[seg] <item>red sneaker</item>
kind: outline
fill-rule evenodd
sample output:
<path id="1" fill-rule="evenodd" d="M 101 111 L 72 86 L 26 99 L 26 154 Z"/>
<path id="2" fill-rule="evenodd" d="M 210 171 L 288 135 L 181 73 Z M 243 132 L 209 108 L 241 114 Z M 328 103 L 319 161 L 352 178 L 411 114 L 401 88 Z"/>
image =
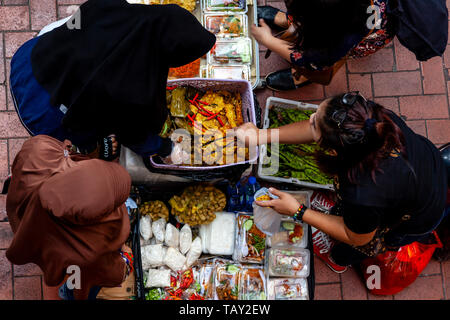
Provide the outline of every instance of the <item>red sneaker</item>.
<path id="1" fill-rule="evenodd" d="M 342 273 L 349 269 L 345 266 L 341 266 L 335 263 L 330 256 L 331 249 L 335 243 L 333 239 L 331 239 L 328 235 L 321 231 L 311 226 L 312 230 L 313 248 L 314 254 L 320 258 L 321 260 L 325 262 L 328 267 L 332 270 L 337 273 Z"/>

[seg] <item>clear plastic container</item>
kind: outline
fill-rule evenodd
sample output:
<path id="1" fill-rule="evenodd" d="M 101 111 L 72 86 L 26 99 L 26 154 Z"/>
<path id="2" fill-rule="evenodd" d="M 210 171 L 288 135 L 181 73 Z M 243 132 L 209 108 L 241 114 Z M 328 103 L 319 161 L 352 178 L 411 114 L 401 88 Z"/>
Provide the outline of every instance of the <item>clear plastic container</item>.
<path id="1" fill-rule="evenodd" d="M 267 300 L 267 292 L 266 279 L 263 267 L 249 266 L 245 266 L 241 272 L 239 287 L 239 300 Z"/>
<path id="2" fill-rule="evenodd" d="M 238 300 L 239 290 L 239 282 L 242 268 L 242 264 L 232 262 L 231 260 L 219 259 L 214 259 L 214 270 L 212 287 L 213 291 L 213 300 Z"/>
<path id="3" fill-rule="evenodd" d="M 309 276 L 310 272 L 310 251 L 306 249 L 289 248 L 285 247 L 283 248 L 270 248 L 266 254 L 266 270 L 268 270 L 269 276 L 282 277 L 305 278 Z"/>
<path id="4" fill-rule="evenodd" d="M 233 11 L 246 12 L 247 10 L 247 5 L 246 0 L 205 0 L 206 4 L 205 11 Z"/>
<path id="5" fill-rule="evenodd" d="M 237 215 L 237 230 L 235 248 L 233 259 L 240 262 L 247 263 L 263 263 L 265 255 L 266 241 L 267 236 L 256 227 L 252 215 L 241 213 Z"/>
<path id="6" fill-rule="evenodd" d="M 193 268 L 194 279 L 199 285 L 200 290 L 197 292 L 202 296 L 206 299 L 211 299 L 213 291 L 212 290 L 212 283 L 213 279 L 212 278 L 214 271 L 214 265 L 212 261 L 207 261 L 202 264 L 194 267 Z"/>
<path id="7" fill-rule="evenodd" d="M 205 14 L 204 18 L 205 20 L 205 28 L 212 33 L 216 35 L 217 38 L 231 38 L 246 37 L 248 36 L 248 32 L 247 28 L 248 24 L 248 17 L 244 14 Z"/>
<path id="8" fill-rule="evenodd" d="M 257 227 L 263 232 L 269 236 L 273 236 L 274 234 L 278 232 L 281 224 L 282 216 L 270 207 L 262 207 L 258 205 L 254 202 L 252 206 L 253 206 L 253 211 L 254 221 Z M 262 188 L 256 192 L 254 196 L 254 201 L 266 201 L 272 199 L 277 199 L 278 197 L 270 193 L 267 188 Z M 266 197 L 266 199 L 262 199 L 262 197 Z"/>
<path id="9" fill-rule="evenodd" d="M 249 66 L 245 65 L 237 66 L 217 66 L 213 65 L 209 67 L 209 76 L 210 78 L 219 79 L 237 79 L 237 80 L 241 79 L 249 81 L 250 79 L 250 70 Z"/>
<path id="10" fill-rule="evenodd" d="M 252 58 L 252 51 L 251 40 L 248 38 L 238 38 L 234 40 L 217 40 L 215 45 L 212 49 L 208 54 L 208 63 L 211 65 L 234 65 L 251 64 Z"/>
<path id="11" fill-rule="evenodd" d="M 269 247 L 287 247 L 291 246 L 299 248 L 306 248 L 308 244 L 308 225 L 304 223 L 295 222 L 292 218 L 286 218 L 281 220 L 280 231 L 274 234 L 268 239 L 267 243 Z"/>
<path id="12" fill-rule="evenodd" d="M 308 287 L 307 280 L 304 278 L 272 278 L 268 280 L 268 300 L 309 300 Z"/>

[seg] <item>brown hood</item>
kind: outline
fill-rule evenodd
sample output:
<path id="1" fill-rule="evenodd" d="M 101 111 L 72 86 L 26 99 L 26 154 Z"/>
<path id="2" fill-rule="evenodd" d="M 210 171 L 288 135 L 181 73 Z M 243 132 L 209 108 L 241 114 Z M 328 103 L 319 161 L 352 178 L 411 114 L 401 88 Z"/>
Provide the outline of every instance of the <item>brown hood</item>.
<path id="1" fill-rule="evenodd" d="M 7 213 L 12 228 L 15 234 L 12 242 L 6 253 L 7 258 L 14 264 L 36 263 L 44 273 L 44 279 L 47 285 L 56 286 L 63 281 L 68 266 L 76 265 L 82 269 L 82 290 L 87 292 L 92 285 L 111 286 L 119 285 L 123 279 L 124 263 L 118 251 L 128 238 L 130 229 L 128 213 L 124 203 L 129 195 L 131 180 L 125 169 L 118 164 L 78 155 L 70 155 L 66 150 L 66 144 L 47 136 L 37 136 L 26 141 L 13 163 L 11 183 L 7 197 Z"/>

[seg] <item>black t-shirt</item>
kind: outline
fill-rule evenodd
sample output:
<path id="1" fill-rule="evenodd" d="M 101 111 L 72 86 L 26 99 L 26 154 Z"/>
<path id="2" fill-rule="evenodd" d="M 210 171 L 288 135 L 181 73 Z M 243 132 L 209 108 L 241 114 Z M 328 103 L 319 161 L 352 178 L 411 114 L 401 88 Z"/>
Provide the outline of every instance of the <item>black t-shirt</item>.
<path id="1" fill-rule="evenodd" d="M 438 222 L 443 213 L 446 201 L 447 185 L 445 166 L 439 151 L 428 139 L 415 133 L 407 126 L 403 120 L 391 112 L 391 118 L 404 134 L 407 159 L 394 154 L 380 163 L 381 172 L 375 173 L 376 183 L 372 180 L 370 172 L 366 172 L 359 175 L 357 184 L 350 184 L 344 175 L 339 177 L 340 185 L 338 191 L 341 199 L 339 205 L 345 224 L 352 232 L 360 234 L 369 233 L 378 228 L 397 226 L 396 232 L 407 234 L 418 234 L 427 232 Z M 411 219 L 405 222 L 399 223 L 404 215 L 410 215 Z"/>

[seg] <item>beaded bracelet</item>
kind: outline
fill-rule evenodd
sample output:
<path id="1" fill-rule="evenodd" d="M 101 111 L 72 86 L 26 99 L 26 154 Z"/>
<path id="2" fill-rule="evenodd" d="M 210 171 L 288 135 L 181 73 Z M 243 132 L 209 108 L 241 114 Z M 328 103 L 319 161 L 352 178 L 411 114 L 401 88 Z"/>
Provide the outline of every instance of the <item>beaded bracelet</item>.
<path id="1" fill-rule="evenodd" d="M 299 222 L 303 222 L 303 220 L 302 220 L 305 213 L 308 208 L 305 205 L 301 204 L 297 211 L 294 215 L 293 217 L 295 221 Z"/>

